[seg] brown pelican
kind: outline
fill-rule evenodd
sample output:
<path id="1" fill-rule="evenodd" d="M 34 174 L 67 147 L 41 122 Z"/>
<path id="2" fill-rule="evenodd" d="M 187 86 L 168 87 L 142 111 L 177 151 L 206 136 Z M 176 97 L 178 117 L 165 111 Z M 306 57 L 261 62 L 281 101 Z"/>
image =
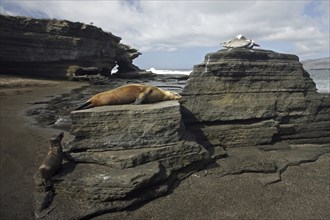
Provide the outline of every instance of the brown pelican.
<path id="1" fill-rule="evenodd" d="M 252 52 L 252 48 L 255 46 L 259 46 L 258 47 L 261 45 L 256 44 L 253 40 L 249 39 L 242 35 L 237 35 L 233 40 L 229 40 L 222 43 L 220 45 L 230 50 L 234 48 L 243 48 L 250 49 Z"/>

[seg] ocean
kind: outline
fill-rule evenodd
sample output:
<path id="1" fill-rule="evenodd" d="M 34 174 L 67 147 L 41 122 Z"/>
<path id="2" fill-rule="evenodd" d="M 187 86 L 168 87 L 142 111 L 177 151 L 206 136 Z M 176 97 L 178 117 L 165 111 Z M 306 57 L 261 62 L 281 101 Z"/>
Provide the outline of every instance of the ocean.
<path id="1" fill-rule="evenodd" d="M 330 93 L 330 69 L 324 69 L 316 70 L 318 69 L 313 69 L 311 70 L 307 70 L 307 71 L 316 84 L 316 86 L 318 90 L 319 93 Z"/>
<path id="2" fill-rule="evenodd" d="M 330 70 L 324 69 L 316 70 L 318 69 L 313 69 L 311 70 L 307 70 L 311 77 L 314 81 L 318 90 L 319 93 L 330 93 Z M 188 75 L 193 71 L 188 69 L 182 70 L 164 70 L 152 68 L 151 68 L 146 71 L 152 71 L 153 73 L 160 74 L 181 74 Z"/>

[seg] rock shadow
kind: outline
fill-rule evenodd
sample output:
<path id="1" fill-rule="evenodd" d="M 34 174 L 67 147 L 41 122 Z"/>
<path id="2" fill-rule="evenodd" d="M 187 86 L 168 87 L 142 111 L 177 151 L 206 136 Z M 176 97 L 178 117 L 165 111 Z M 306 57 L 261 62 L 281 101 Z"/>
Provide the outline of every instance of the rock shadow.
<path id="1" fill-rule="evenodd" d="M 183 121 L 183 125 L 184 124 L 188 134 L 189 136 L 189 132 L 193 138 L 193 140 L 205 148 L 208 152 L 214 163 L 217 159 L 225 158 L 228 156 L 226 152 L 224 147 L 221 146 L 215 146 L 209 141 L 207 137 L 204 133 L 202 129 L 203 128 L 205 127 L 196 117 L 190 110 L 185 107 L 181 105 L 180 104 L 181 113 Z M 215 148 L 219 147 L 217 148 L 221 148 L 223 149 L 222 153 L 217 153 Z M 199 126 L 194 126 L 193 130 L 189 129 L 190 124 L 191 125 L 197 125 Z M 215 162 L 211 167 L 215 166 L 216 167 L 218 166 Z"/>

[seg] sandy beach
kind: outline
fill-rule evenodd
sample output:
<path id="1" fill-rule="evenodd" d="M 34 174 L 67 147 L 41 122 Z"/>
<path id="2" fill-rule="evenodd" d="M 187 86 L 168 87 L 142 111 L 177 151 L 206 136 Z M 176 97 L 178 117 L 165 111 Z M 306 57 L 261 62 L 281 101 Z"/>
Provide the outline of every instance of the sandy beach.
<path id="1" fill-rule="evenodd" d="M 36 125 L 34 120 L 26 116 L 24 112 L 27 109 L 32 107 L 30 103 L 42 101 L 53 98 L 60 94 L 68 92 L 74 88 L 81 87 L 81 83 L 65 81 L 55 81 L 5 76 L 0 76 L 0 95 L 1 117 L 1 127 L 0 131 L 1 137 L 0 141 L 1 145 L 1 162 L 0 166 L 1 170 L 0 176 L 1 186 L 0 196 L 1 200 L 1 219 L 34 219 L 33 200 L 34 183 L 33 176 L 41 162 L 44 156 L 48 151 L 48 139 L 54 134 L 59 133 L 59 130 L 48 128 L 42 128 Z"/>
<path id="2" fill-rule="evenodd" d="M 266 174 L 256 173 L 249 173 L 220 177 L 216 175 L 205 175 L 205 170 L 192 175 L 180 183 L 169 195 L 162 197 L 130 210 L 96 217 L 95 219 L 206 219 L 330 219 L 330 198 L 329 194 L 330 178 L 329 168 L 330 162 L 330 154 L 322 155 L 316 162 L 302 164 L 298 166 L 291 166 L 282 174 L 282 181 L 266 186 L 259 180 Z M 0 81 L 1 119 L 1 158 L 0 171 L 1 189 L 0 193 L 1 203 L 0 219 L 34 219 L 33 198 L 34 185 L 33 176 L 48 150 L 48 139 L 54 134 L 58 134 L 59 130 L 41 127 L 35 123 L 34 119 L 25 115 L 24 111 L 32 106 L 28 103 L 45 101 L 76 88 L 81 87 L 82 83 L 74 82 L 41 80 L 6 77 L 1 76 Z M 70 138 L 65 134 L 65 139 Z"/>

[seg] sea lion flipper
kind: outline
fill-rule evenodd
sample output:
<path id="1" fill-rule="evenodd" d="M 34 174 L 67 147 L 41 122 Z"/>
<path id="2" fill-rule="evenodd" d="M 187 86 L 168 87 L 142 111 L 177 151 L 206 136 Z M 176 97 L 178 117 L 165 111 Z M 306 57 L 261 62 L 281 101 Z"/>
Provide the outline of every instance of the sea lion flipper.
<path id="1" fill-rule="evenodd" d="M 134 103 L 134 104 L 138 105 L 136 104 L 141 104 L 152 91 L 153 90 L 148 90 L 150 91 L 141 91 Z"/>
<path id="2" fill-rule="evenodd" d="M 75 109 L 75 110 L 79 110 L 86 109 L 93 107 L 91 103 L 91 101 L 87 101 L 87 102 Z"/>
<path id="3" fill-rule="evenodd" d="M 148 94 L 143 95 L 145 96 L 139 97 L 135 100 L 134 104 L 139 105 L 137 104 L 141 104 L 147 95 Z"/>

